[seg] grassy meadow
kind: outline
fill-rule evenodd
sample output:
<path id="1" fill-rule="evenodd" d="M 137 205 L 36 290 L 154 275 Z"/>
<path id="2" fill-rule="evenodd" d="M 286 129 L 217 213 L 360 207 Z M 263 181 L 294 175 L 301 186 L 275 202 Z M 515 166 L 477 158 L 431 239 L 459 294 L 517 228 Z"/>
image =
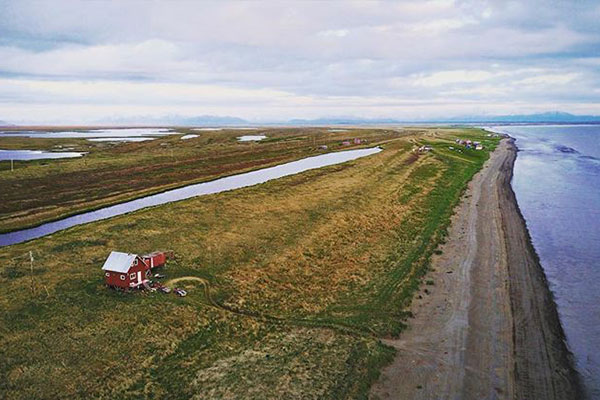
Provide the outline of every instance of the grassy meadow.
<path id="1" fill-rule="evenodd" d="M 315 154 L 315 146 L 325 143 L 336 150 L 342 137 L 361 137 L 385 149 L 375 155 L 229 192 L 195 198 L 68 229 L 37 240 L 0 249 L 0 366 L 0 399 L 110 398 L 127 399 L 263 399 L 267 398 L 312 399 L 365 398 L 381 367 L 392 359 L 394 352 L 378 339 L 398 335 L 411 319 L 407 309 L 414 295 L 437 289 L 423 282 L 431 255 L 443 240 L 453 210 L 469 180 L 480 169 L 498 140 L 475 128 L 407 128 L 401 131 L 370 129 L 357 132 L 331 132 L 315 129 L 269 129 L 267 143 L 236 144 L 239 131 L 200 132 L 201 138 L 181 142 L 178 136 L 147 142 L 95 149 L 86 159 L 60 161 L 60 168 L 35 162 L 16 171 L 29 178 L 3 197 L 14 199 L 2 211 L 2 218 L 13 228 L 129 196 Z M 195 277 L 203 281 L 183 281 L 177 284 L 189 290 L 186 298 L 158 293 L 122 293 L 104 288 L 101 267 L 110 250 L 141 253 L 159 249 L 172 249 L 176 256 L 165 269 L 166 278 Z M 30 186 L 62 175 L 75 177 L 81 168 L 82 183 L 66 183 L 55 190 L 56 206 L 46 213 L 15 208 L 18 200 L 32 196 L 42 210 L 50 200 Z M 135 187 L 112 194 L 112 182 L 105 191 L 86 181 L 106 170 L 127 172 L 133 163 L 144 167 L 121 178 Z M 484 151 L 449 149 L 456 137 L 483 141 Z M 155 163 L 147 153 L 162 152 L 161 140 L 178 149 L 178 162 L 165 155 Z M 434 149 L 421 154 L 413 150 L 426 143 Z M 14 179 L 2 171 L 0 178 L 5 183 Z M 28 256 L 29 250 L 35 258 L 33 271 Z"/>
<path id="2" fill-rule="evenodd" d="M 0 232 L 15 230 L 153 193 L 185 185 L 214 179 L 220 177 L 295 160 L 319 153 L 318 146 L 327 145 L 331 150 L 360 147 L 355 145 L 341 146 L 342 140 L 355 137 L 351 132 L 330 132 L 325 128 L 297 128 L 258 130 L 231 130 L 197 131 L 187 128 L 177 128 L 178 134 L 163 136 L 151 141 L 126 143 L 92 142 L 85 139 L 65 139 L 9 137 L 0 135 L 0 149 L 60 150 L 66 148 L 89 153 L 83 158 L 55 160 L 15 161 L 15 171 L 10 172 L 10 161 L 0 161 L 0 184 L 3 189 L 0 193 Z M 403 136 L 405 132 L 394 130 L 377 130 L 361 129 L 359 137 L 371 143 Z M 242 135 L 260 134 L 268 130 L 268 138 L 260 142 L 239 142 L 236 138 Z M 198 134 L 197 138 L 181 140 L 183 134 Z"/>

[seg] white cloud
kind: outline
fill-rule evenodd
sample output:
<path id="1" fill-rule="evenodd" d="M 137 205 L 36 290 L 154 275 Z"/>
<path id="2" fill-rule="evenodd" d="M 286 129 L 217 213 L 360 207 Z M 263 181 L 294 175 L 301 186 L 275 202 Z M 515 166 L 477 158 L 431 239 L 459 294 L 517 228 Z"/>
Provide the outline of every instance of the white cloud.
<path id="1" fill-rule="evenodd" d="M 93 76 L 99 74 L 137 74 L 146 75 L 159 74 L 163 71 L 178 72 L 185 69 L 194 69 L 199 63 L 187 63 L 182 52 L 175 44 L 162 40 L 152 39 L 141 42 L 118 44 L 103 44 L 90 46 L 72 45 L 46 51 L 39 52 L 12 47 L 0 47 L 0 69 L 5 72 L 20 74 L 67 76 L 74 75 L 82 75 Z"/>
<path id="2" fill-rule="evenodd" d="M 573 82 L 581 75 L 578 73 L 564 73 L 562 74 L 546 74 L 538 75 L 520 80 L 516 83 L 523 85 L 532 86 L 563 85 Z"/>
<path id="3" fill-rule="evenodd" d="M 338 29 L 336 30 L 327 30 L 318 32 L 318 35 L 324 37 L 339 37 L 339 38 L 347 36 L 349 34 L 349 30 L 345 29 Z"/>
<path id="4" fill-rule="evenodd" d="M 500 112 L 517 103 L 522 108 L 560 106 L 567 110 L 595 108 L 600 101 L 600 73 L 597 55 L 600 51 L 600 7 L 584 2 L 548 5 L 542 0 L 527 2 L 483 2 L 471 0 L 375 2 L 353 1 L 303 2 L 138 1 L 104 2 L 71 1 L 38 2 L 10 1 L 0 2 L 0 118 L 47 118 L 64 109 L 77 109 L 86 114 L 152 111 L 163 114 L 181 108 L 181 113 L 203 113 L 207 111 L 270 119 L 327 113 L 394 116 L 409 113 L 439 113 Z"/>
<path id="5" fill-rule="evenodd" d="M 447 31 L 458 29 L 464 27 L 468 25 L 476 24 L 479 22 L 473 18 L 456 18 L 454 19 L 440 19 L 429 21 L 420 22 L 410 25 L 408 25 L 408 29 L 419 34 L 424 34 L 426 35 L 443 33 Z"/>
<path id="6" fill-rule="evenodd" d="M 493 77 L 495 75 L 487 71 L 477 70 L 456 70 L 452 71 L 442 71 L 423 76 L 424 75 L 417 75 L 414 79 L 413 84 L 417 86 L 423 86 L 430 87 L 441 86 L 449 84 L 479 82 L 487 80 Z"/>
<path id="7" fill-rule="evenodd" d="M 170 105 L 185 104 L 205 105 L 210 104 L 229 104 L 233 100 L 238 103 L 265 104 L 284 100 L 293 96 L 283 91 L 262 88 L 258 89 L 252 89 L 234 88 L 225 86 L 173 83 L 110 81 L 67 81 L 16 79 L 0 79 L 0 88 L 4 94 L 12 92 L 15 96 L 24 95 L 26 100 L 32 99 L 48 101 L 52 100 L 55 103 L 69 103 L 75 99 L 79 102 L 91 104 L 126 104 L 155 105 L 166 104 Z M 294 96 L 296 101 L 301 101 L 303 96 Z"/>

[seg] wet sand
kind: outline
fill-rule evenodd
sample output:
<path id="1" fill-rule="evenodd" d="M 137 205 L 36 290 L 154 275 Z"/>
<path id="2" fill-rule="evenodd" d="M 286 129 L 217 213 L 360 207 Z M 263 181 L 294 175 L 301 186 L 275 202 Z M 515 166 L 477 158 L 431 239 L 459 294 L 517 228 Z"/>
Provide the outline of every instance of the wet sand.
<path id="1" fill-rule="evenodd" d="M 470 184 L 453 218 L 447 242 L 442 248 L 443 253 L 432 260 L 433 269 L 426 278 L 435 281 L 435 286 L 427 286 L 429 295 L 422 291 L 411 307 L 415 317 L 409 321 L 409 328 L 397 339 L 383 341 L 398 350 L 395 360 L 382 371 L 381 377 L 371 390 L 371 398 L 378 399 L 581 399 L 580 387 L 558 318 L 555 305 L 510 185 L 516 150 L 512 140 L 505 139 Z"/>

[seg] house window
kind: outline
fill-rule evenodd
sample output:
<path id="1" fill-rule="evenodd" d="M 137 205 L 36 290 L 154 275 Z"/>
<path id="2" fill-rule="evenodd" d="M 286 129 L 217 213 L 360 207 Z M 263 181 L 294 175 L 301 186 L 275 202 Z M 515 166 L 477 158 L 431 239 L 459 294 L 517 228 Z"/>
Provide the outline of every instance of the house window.
<path id="1" fill-rule="evenodd" d="M 133 264 L 135 266 L 139 265 L 138 264 L 138 260 L 136 259 L 134 259 Z"/>
<path id="2" fill-rule="evenodd" d="M 108 272 L 106 272 L 105 275 L 106 277 L 110 277 L 110 273 Z"/>
<path id="3" fill-rule="evenodd" d="M 135 279 L 136 275 L 135 273 L 131 273 L 130 275 L 130 279 Z"/>
<path id="4" fill-rule="evenodd" d="M 150 270 L 146 270 L 145 274 L 147 278 L 148 277 L 150 276 Z"/>
<path id="5" fill-rule="evenodd" d="M 121 280 L 125 280 L 126 278 L 127 277 L 123 274 L 121 274 L 120 277 Z"/>

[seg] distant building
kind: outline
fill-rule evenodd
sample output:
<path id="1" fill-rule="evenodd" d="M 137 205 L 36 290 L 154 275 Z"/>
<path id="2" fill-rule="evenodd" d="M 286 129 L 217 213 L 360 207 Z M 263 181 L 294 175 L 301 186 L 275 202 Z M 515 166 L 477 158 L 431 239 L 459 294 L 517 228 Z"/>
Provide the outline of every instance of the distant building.
<path id="1" fill-rule="evenodd" d="M 363 141 L 359 138 L 354 138 L 354 144 L 361 144 L 362 142 Z"/>
<path id="2" fill-rule="evenodd" d="M 328 148 L 328 146 L 326 145 L 321 145 L 320 144 L 319 149 L 323 150 L 327 150 Z"/>
<path id="3" fill-rule="evenodd" d="M 347 141 L 343 141 L 342 144 L 344 146 L 349 146 L 351 144 L 350 141 L 346 140 Z"/>

